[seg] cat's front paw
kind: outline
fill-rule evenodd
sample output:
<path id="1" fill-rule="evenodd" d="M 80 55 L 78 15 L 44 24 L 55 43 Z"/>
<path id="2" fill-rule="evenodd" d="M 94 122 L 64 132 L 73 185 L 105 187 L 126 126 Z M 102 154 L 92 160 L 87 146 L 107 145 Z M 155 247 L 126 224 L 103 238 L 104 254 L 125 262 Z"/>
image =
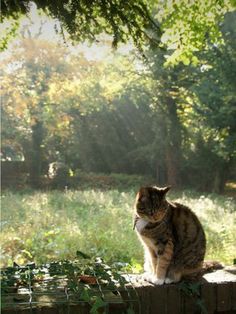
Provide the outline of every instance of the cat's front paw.
<path id="1" fill-rule="evenodd" d="M 140 276 L 142 276 L 142 280 L 145 281 L 146 281 L 150 282 L 152 278 L 152 275 L 150 273 L 146 272 L 145 273 Z"/>
<path id="2" fill-rule="evenodd" d="M 154 284 L 155 285 L 163 285 L 165 281 L 164 277 L 163 279 L 155 277 L 154 277 L 152 278 L 151 278 L 150 282 Z"/>
<path id="3" fill-rule="evenodd" d="M 147 281 L 155 285 L 163 285 L 165 281 L 165 278 L 162 279 L 155 276 L 154 275 L 147 272 L 143 274 L 142 275 L 142 279 L 143 281 Z"/>
<path id="4" fill-rule="evenodd" d="M 170 284 L 175 282 L 174 279 L 166 277 L 164 281 L 165 281 L 165 284 Z"/>
<path id="5" fill-rule="evenodd" d="M 176 283 L 180 281 L 181 279 L 181 273 L 175 272 L 176 273 L 169 274 L 165 279 L 165 283 L 167 284 Z"/>

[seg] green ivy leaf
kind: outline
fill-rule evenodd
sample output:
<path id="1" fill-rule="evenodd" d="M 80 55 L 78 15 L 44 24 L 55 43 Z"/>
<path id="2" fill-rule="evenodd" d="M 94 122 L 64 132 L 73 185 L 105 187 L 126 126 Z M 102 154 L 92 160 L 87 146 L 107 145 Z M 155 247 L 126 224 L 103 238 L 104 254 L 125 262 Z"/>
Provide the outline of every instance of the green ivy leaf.
<path id="1" fill-rule="evenodd" d="M 134 312 L 133 308 L 128 308 L 126 313 L 129 314 L 135 314 L 135 310 Z"/>
<path id="2" fill-rule="evenodd" d="M 83 290 L 81 293 L 80 298 L 84 301 L 90 303 L 91 301 L 91 296 L 89 291 L 85 286 Z"/>
<path id="3" fill-rule="evenodd" d="M 91 314 L 96 314 L 98 313 L 98 309 L 102 308 L 107 306 L 107 304 L 101 297 L 97 297 L 95 300 L 95 302 L 94 302 L 90 311 Z"/>

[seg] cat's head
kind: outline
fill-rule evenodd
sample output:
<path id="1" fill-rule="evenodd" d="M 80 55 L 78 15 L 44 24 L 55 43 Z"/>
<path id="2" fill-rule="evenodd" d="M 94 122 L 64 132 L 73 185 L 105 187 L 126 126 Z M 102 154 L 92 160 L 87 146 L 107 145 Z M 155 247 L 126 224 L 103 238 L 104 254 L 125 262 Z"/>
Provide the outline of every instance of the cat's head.
<path id="1" fill-rule="evenodd" d="M 166 193 L 169 191 L 170 187 L 165 187 L 161 188 L 154 186 L 148 186 L 146 187 L 142 187 L 137 194 L 136 199 L 135 205 L 136 213 L 139 217 L 151 222 L 158 222 L 162 220 L 164 218 L 167 211 L 167 204 L 168 204 L 165 198 Z"/>

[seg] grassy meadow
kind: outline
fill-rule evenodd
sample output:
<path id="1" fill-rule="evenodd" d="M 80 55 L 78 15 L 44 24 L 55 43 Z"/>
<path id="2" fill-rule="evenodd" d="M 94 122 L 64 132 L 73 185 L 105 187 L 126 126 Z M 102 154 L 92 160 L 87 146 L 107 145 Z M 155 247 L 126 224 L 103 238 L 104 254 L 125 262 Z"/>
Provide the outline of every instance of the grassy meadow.
<path id="1" fill-rule="evenodd" d="M 62 259 L 75 259 L 76 251 L 79 250 L 91 256 L 100 256 L 109 262 L 120 262 L 129 263 L 133 271 L 141 270 L 143 259 L 142 248 L 133 229 L 132 219 L 133 215 L 133 206 L 135 195 L 135 189 L 129 189 L 122 191 L 116 189 L 106 190 L 88 188 L 83 190 L 51 191 L 46 192 L 40 191 L 11 192 L 7 190 L 2 192 L 1 247 L 2 247 L 1 266 L 12 265 L 13 261 L 20 264 L 32 261 L 42 263 Z M 198 193 L 191 191 L 177 191 L 169 191 L 169 199 L 178 201 L 191 207 L 199 217 L 205 229 L 208 243 L 206 259 L 218 260 L 227 264 L 232 264 L 236 254 L 236 202 L 232 197 Z"/>

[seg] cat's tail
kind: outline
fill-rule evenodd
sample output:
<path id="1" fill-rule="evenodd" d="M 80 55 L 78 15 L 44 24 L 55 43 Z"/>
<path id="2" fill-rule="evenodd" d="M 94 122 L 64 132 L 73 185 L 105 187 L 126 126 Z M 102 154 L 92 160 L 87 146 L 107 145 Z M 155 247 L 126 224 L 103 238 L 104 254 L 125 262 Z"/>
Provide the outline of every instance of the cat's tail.
<path id="1" fill-rule="evenodd" d="M 224 265 L 217 261 L 214 261 L 210 260 L 208 261 L 204 261 L 200 267 L 194 270 L 188 270 L 184 271 L 183 276 L 182 274 L 182 279 L 187 280 L 198 280 L 204 275 L 207 273 L 213 272 L 224 268 Z"/>
<path id="2" fill-rule="evenodd" d="M 224 267 L 224 265 L 217 261 L 214 261 L 210 260 L 208 261 L 204 261 L 202 267 L 201 272 L 203 272 L 203 274 L 215 271 L 221 269 L 225 268 Z"/>

